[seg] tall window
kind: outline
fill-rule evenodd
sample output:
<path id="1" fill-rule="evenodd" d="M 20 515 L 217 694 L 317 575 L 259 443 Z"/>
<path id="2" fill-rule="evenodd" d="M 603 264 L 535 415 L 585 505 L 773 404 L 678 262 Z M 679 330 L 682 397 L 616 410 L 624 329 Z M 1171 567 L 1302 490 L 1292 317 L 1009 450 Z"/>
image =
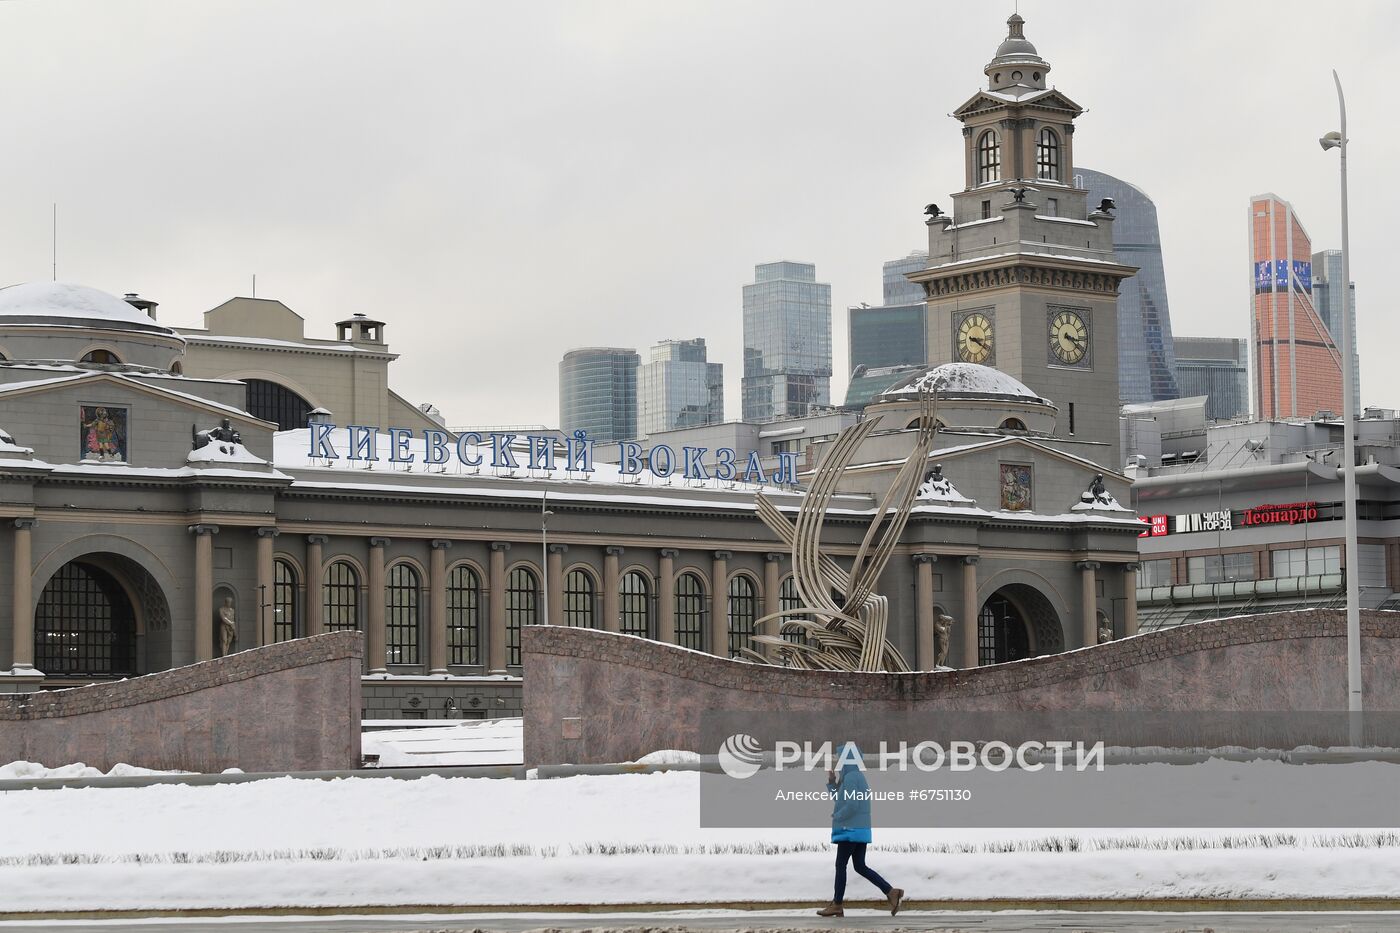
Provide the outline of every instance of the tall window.
<path id="1" fill-rule="evenodd" d="M 797 609 L 802 606 L 802 601 L 793 576 L 788 576 L 782 582 L 779 595 L 779 607 L 782 612 Z M 786 632 L 782 634 L 786 640 L 800 643 L 806 641 L 805 636 L 798 632 Z M 800 616 L 785 616 L 783 621 L 802 619 L 809 619 L 810 615 L 805 614 Z"/>
<path id="2" fill-rule="evenodd" d="M 728 588 L 728 649 L 730 657 L 739 657 L 741 649 L 749 647 L 757 614 L 757 600 L 756 587 L 750 578 L 742 574 L 736 574 L 730 581 Z"/>
<path id="3" fill-rule="evenodd" d="M 1172 567 L 1173 561 L 1169 558 L 1162 559 L 1146 560 L 1140 562 L 1137 574 L 1137 588 L 1145 588 L 1172 585 Z"/>
<path id="4" fill-rule="evenodd" d="M 274 634 L 275 641 L 282 642 L 296 638 L 301 633 L 300 610 L 301 601 L 297 598 L 298 582 L 296 571 L 291 562 L 278 558 L 274 563 L 272 603 Z"/>
<path id="5" fill-rule="evenodd" d="M 291 390 L 277 383 L 260 379 L 246 379 L 248 404 L 247 411 L 259 419 L 276 423 L 279 430 L 293 430 L 307 427 L 308 417 L 311 407 L 307 401 Z"/>
<path id="6" fill-rule="evenodd" d="M 676 641 L 679 646 L 703 651 L 703 632 L 705 593 L 703 583 L 697 575 L 686 571 L 678 578 L 675 590 L 675 619 Z"/>
<path id="7" fill-rule="evenodd" d="M 359 577 L 353 566 L 345 561 L 335 561 L 328 567 L 323 586 L 323 627 L 326 632 L 354 630 L 359 629 Z"/>
<path id="8" fill-rule="evenodd" d="M 576 569 L 570 571 L 565 578 L 563 615 L 565 624 L 573 627 L 596 628 L 595 605 L 595 589 L 592 578 L 586 571 Z"/>
<path id="9" fill-rule="evenodd" d="M 621 579 L 619 593 L 620 633 L 647 638 L 651 636 L 650 605 L 649 587 L 645 575 L 634 570 L 626 573 Z"/>
<path id="10" fill-rule="evenodd" d="M 389 569 L 385 592 L 386 606 L 385 630 L 386 638 L 386 661 L 390 664 L 419 664 L 420 576 L 410 564 L 399 562 Z"/>
<path id="11" fill-rule="evenodd" d="M 453 665 L 479 665 L 480 602 L 481 590 L 479 577 L 472 568 L 466 565 L 457 565 L 448 575 L 447 586 L 448 664 Z"/>
<path id="12" fill-rule="evenodd" d="M 1037 178 L 1041 179 L 1058 181 L 1060 177 L 1060 144 L 1058 134 L 1051 128 L 1042 128 L 1038 135 L 1036 151 L 1037 165 Z"/>
<path id="13" fill-rule="evenodd" d="M 125 590 L 111 574 L 94 565 L 72 562 L 60 568 L 44 588 L 35 613 L 34 628 L 35 665 L 49 675 L 80 675 L 90 677 L 111 677 L 130 676 L 136 674 L 135 613 Z"/>
<path id="14" fill-rule="evenodd" d="M 506 615 L 507 664 L 519 666 L 521 662 L 521 636 L 522 626 L 537 623 L 537 578 L 533 571 L 525 567 L 517 567 L 510 572 L 507 582 L 505 607 Z"/>
<path id="15" fill-rule="evenodd" d="M 977 179 L 979 184 L 998 181 L 1001 177 L 1001 158 L 999 136 L 994 130 L 987 130 L 978 139 L 977 148 L 978 168 Z"/>

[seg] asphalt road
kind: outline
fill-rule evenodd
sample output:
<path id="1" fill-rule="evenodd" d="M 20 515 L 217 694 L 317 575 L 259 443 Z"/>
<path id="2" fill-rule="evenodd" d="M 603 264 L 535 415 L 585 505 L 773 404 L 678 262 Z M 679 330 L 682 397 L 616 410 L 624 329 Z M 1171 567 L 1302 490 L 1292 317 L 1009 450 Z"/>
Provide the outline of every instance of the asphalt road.
<path id="1" fill-rule="evenodd" d="M 948 913 L 907 911 L 896 917 L 861 909 L 837 921 L 786 912 L 735 912 L 592 915 L 471 915 L 352 917 L 251 917 L 94 921 L 90 920 L 0 921 L 0 933 L 236 933 L 455 933 L 525 933 L 529 931 L 591 931 L 595 933 L 688 933 L 692 931 L 749 931 L 755 933 L 797 933 L 868 930 L 943 933 L 1207 933 L 1290 933 L 1308 931 L 1393 931 L 1400 928 L 1399 912 L 1206 913 L 1086 912 L 970 912 Z"/>

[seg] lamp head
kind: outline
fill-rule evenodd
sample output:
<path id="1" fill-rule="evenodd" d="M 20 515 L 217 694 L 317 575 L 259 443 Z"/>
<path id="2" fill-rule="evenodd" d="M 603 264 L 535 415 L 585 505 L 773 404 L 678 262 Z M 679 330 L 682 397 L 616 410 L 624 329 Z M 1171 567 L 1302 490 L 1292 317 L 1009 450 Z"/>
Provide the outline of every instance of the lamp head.
<path id="1" fill-rule="evenodd" d="M 1341 147 L 1343 143 L 1342 135 L 1338 132 L 1334 131 L 1326 134 L 1319 139 L 1319 144 L 1324 151 Z"/>

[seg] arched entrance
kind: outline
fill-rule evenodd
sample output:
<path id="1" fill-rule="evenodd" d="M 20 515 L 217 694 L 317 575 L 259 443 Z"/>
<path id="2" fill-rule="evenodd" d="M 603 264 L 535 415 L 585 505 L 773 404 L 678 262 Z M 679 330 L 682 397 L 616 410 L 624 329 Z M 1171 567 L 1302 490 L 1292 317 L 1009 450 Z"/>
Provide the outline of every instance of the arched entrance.
<path id="1" fill-rule="evenodd" d="M 1058 615 L 1048 599 L 1031 585 L 1016 583 L 1001 587 L 987 599 L 979 613 L 978 636 L 978 666 L 1007 662 L 1044 654 L 1056 653 L 1064 649 L 1063 629 Z"/>
<path id="2" fill-rule="evenodd" d="M 61 566 L 46 583 L 34 611 L 35 667 L 54 679 L 98 680 L 134 676 L 147 670 L 145 644 L 147 632 L 169 632 L 170 613 L 163 591 L 147 571 L 128 557 L 107 553 L 85 555 Z"/>

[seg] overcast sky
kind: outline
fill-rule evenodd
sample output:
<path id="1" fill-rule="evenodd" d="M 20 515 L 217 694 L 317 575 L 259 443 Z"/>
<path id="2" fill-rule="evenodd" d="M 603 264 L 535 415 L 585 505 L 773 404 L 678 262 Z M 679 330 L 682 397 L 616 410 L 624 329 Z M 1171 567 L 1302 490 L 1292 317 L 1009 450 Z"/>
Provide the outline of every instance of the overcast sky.
<path id="1" fill-rule="evenodd" d="M 306 318 L 308 337 L 332 337 L 332 322 L 359 310 L 388 320 L 392 386 L 413 401 L 439 404 L 452 424 L 557 423 L 557 361 L 568 348 L 591 345 L 647 347 L 659 338 L 703 336 L 726 369 L 726 416 L 738 418 L 742 361 L 741 289 L 758 263 L 784 258 L 812 262 L 833 291 L 834 399 L 843 398 L 847 371 L 846 306 L 880 300 L 881 263 L 927 245 L 921 207 L 962 187 L 960 125 L 946 115 L 986 82 L 981 70 L 1003 37 L 1012 2 L 898 2 L 473 2 L 469 0 L 0 0 L 0 282 L 51 278 L 51 204 L 59 203 L 58 278 L 159 300 L 163 323 L 199 326 L 202 312 L 237 294 L 280 299 Z M 1293 202 L 1318 249 L 1340 247 L 1336 153 L 1322 153 L 1315 138 L 1338 125 L 1330 68 L 1338 67 L 1350 97 L 1353 277 L 1357 281 L 1363 403 L 1400 407 L 1400 369 L 1389 360 L 1400 331 L 1381 272 L 1393 247 L 1400 132 L 1393 114 L 1400 3 L 1021 0 L 1027 35 L 1053 67 L 1049 80 L 1085 107 L 1074 141 L 1079 164 L 1134 181 L 1157 202 L 1175 333 L 1246 337 L 1250 291 L 1246 234 L 1249 195 L 1270 190 Z"/>

